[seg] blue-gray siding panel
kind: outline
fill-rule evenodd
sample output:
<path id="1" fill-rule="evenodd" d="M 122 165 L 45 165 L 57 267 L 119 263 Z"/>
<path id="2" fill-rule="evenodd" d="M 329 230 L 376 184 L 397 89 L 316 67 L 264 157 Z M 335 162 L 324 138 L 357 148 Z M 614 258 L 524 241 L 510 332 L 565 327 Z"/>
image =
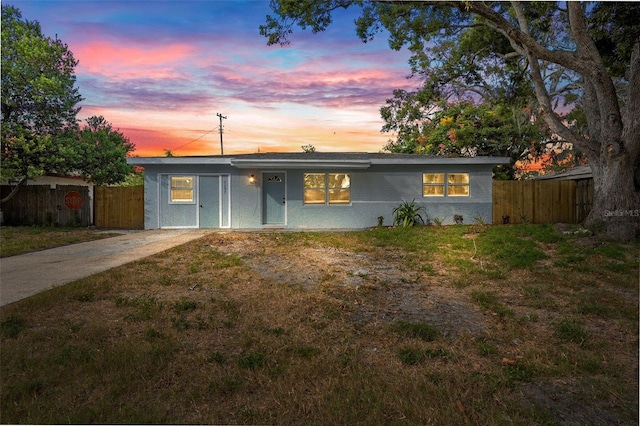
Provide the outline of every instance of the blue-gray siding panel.
<path id="1" fill-rule="evenodd" d="M 303 205 L 303 173 L 327 173 L 331 170 L 295 169 L 286 170 L 286 225 L 276 225 L 292 228 L 363 228 L 377 225 L 379 215 L 384 217 L 385 224 L 392 224 L 393 210 L 401 202 L 414 200 L 425 207 L 429 218 L 437 218 L 446 223 L 453 223 L 453 215 L 463 215 L 465 223 L 471 223 L 477 218 L 490 223 L 492 215 L 492 180 L 491 165 L 471 165 L 461 166 L 425 165 L 374 165 L 364 170 L 339 170 L 351 174 L 351 203 L 347 205 Z M 197 227 L 195 207 L 168 205 L 168 196 L 159 193 L 158 175 L 167 176 L 173 174 L 209 175 L 214 174 L 229 175 L 230 207 L 230 217 L 223 216 L 223 221 L 230 221 L 230 227 L 238 229 L 248 228 L 259 229 L 275 225 L 263 225 L 263 177 L 269 177 L 269 170 L 249 169 L 239 169 L 232 166 L 208 165 L 175 165 L 166 164 L 145 166 L 145 228 L 169 227 Z M 422 197 L 422 175 L 424 173 L 470 173 L 470 197 Z M 258 177 L 255 185 L 249 182 L 250 174 Z"/>
<path id="2" fill-rule="evenodd" d="M 200 188 L 200 179 L 206 187 L 210 182 L 206 182 L 210 175 L 216 175 L 215 179 L 221 179 L 218 183 L 219 192 L 218 193 L 220 205 L 217 212 L 217 226 L 224 227 L 229 227 L 229 177 L 224 174 L 230 174 L 233 169 L 229 166 L 212 169 L 211 167 L 194 165 L 181 166 L 147 165 L 145 169 L 145 229 L 185 227 L 193 228 L 199 226 L 200 218 L 199 206 Z M 189 175 L 197 177 L 194 188 L 195 201 L 191 204 L 169 204 L 169 177 L 175 175 Z M 200 226 L 211 226 L 212 222 L 204 217 Z"/>
<path id="3" fill-rule="evenodd" d="M 171 175 L 160 174 L 160 192 L 159 196 L 160 212 L 160 222 L 162 227 L 196 227 L 198 214 L 196 202 L 175 204 L 170 204 L 169 185 Z"/>

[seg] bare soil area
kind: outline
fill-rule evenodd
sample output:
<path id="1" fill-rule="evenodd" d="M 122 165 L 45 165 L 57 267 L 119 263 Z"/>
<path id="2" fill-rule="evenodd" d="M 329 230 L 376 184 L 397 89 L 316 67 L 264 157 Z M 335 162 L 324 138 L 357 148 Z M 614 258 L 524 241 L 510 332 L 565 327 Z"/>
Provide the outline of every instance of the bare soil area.
<path id="1" fill-rule="evenodd" d="M 390 253 L 356 252 L 333 247 L 292 246 L 279 243 L 279 237 L 267 238 L 259 234 L 245 234 L 235 233 L 222 236 L 216 240 L 217 249 L 224 253 L 237 255 L 264 279 L 295 286 L 300 285 L 310 290 L 322 290 L 353 305 L 353 321 L 363 326 L 378 323 L 388 324 L 402 320 L 409 322 L 423 321 L 433 325 L 446 336 L 455 337 L 461 334 L 480 336 L 486 332 L 484 316 L 480 310 L 448 285 L 441 285 L 439 277 L 416 272 L 402 265 L 405 259 L 402 255 Z"/>
<path id="2" fill-rule="evenodd" d="M 362 250 L 351 250 L 313 243 L 291 245 L 286 240 L 286 234 L 281 237 L 265 234 L 251 234 L 234 233 L 215 236 L 215 248 L 223 253 L 237 256 L 263 279 L 285 285 L 300 286 L 310 291 L 321 291 L 347 304 L 353 323 L 362 328 L 389 326 L 399 321 L 429 323 L 450 340 L 476 341 L 491 340 L 501 320 L 495 312 L 484 311 L 469 298 L 470 288 L 483 288 L 481 283 L 469 282 L 462 271 L 445 270 L 443 264 L 436 261 L 430 263 L 436 266 L 424 272 L 409 263 L 408 252 L 391 252 L 369 247 Z M 573 381 L 550 381 L 542 379 L 526 383 L 518 392 L 523 407 L 546 407 L 553 415 L 554 422 L 563 425 L 586 424 L 602 425 L 619 424 L 619 419 L 605 399 L 584 404 L 581 400 L 585 392 Z M 560 318 L 558 314 L 543 308 L 539 309 L 524 301 L 523 287 L 534 278 L 526 271 L 508 271 L 511 278 L 523 286 L 500 286 L 503 300 L 510 306 L 519 318 L 531 320 L 526 326 L 534 335 L 543 336 L 553 334 L 548 324 Z M 511 342 L 512 352 L 502 361 L 510 364 L 523 361 L 520 353 L 527 352 L 536 341 L 530 337 L 526 343 L 518 336 Z M 553 245 L 540 247 L 551 256 L 539 262 L 540 266 L 553 268 Z M 571 308 L 567 301 L 558 299 L 544 302 L 557 307 Z M 470 371 L 481 371 L 483 367 L 474 361 Z M 482 260 L 471 256 L 470 261 L 480 264 Z M 473 239 L 478 235 L 470 233 L 463 237 Z M 537 318 L 546 318 L 545 322 L 538 322 Z M 456 284 L 456 275 L 463 284 Z M 612 323 L 604 327 L 611 331 Z"/>

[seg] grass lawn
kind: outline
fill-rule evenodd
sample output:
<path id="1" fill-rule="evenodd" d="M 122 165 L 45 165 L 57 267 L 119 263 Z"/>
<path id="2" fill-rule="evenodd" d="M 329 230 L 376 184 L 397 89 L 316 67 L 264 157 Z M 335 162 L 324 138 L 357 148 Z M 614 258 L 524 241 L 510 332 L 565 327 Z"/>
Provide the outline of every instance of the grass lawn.
<path id="1" fill-rule="evenodd" d="M 106 238 L 113 236 L 117 234 L 94 229 L 69 227 L 25 227 L 0 227 L 0 257 L 6 257 L 72 244 Z"/>
<path id="2" fill-rule="evenodd" d="M 546 225 L 476 226 L 463 225 L 339 233 L 217 233 L 145 259 L 56 288 L 0 309 L 0 423 L 11 423 L 360 424 L 517 425 L 544 424 L 638 424 L 638 309 L 640 244 L 563 235 Z"/>

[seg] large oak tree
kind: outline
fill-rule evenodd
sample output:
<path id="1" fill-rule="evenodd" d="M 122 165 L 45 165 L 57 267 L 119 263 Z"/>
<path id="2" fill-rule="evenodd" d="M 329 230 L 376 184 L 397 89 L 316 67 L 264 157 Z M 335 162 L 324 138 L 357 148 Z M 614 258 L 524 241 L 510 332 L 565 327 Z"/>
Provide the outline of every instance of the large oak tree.
<path id="1" fill-rule="evenodd" d="M 579 149 L 587 156 L 594 176 L 594 203 L 586 222 L 587 226 L 603 229 L 613 238 L 627 239 L 640 237 L 640 135 L 640 28 L 637 21 L 639 7 L 632 3 L 624 4 L 565 2 L 478 2 L 340 0 L 272 0 L 271 6 L 274 13 L 260 29 L 270 44 L 286 44 L 294 27 L 309 28 L 316 34 L 331 24 L 333 11 L 340 8 L 360 7 L 362 12 L 356 24 L 358 34 L 366 42 L 381 29 L 388 30 L 390 46 L 396 50 L 406 45 L 413 54 L 411 62 L 414 67 L 432 61 L 437 49 L 463 37 L 471 30 L 481 27 L 505 42 L 500 44 L 493 39 L 491 45 L 500 45 L 503 50 L 494 52 L 506 58 L 517 58 L 525 63 L 526 77 L 531 84 L 538 104 L 536 115 L 543 119 L 554 133 Z M 576 126 L 557 110 L 566 104 L 583 112 L 585 126 Z"/>

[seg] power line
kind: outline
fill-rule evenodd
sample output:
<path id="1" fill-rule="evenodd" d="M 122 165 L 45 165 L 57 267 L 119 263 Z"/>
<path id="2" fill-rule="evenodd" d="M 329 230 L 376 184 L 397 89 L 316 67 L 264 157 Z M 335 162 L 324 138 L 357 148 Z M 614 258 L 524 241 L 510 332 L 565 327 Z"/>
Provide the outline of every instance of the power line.
<path id="1" fill-rule="evenodd" d="M 178 150 L 200 139 L 209 134 L 215 130 L 218 130 L 215 128 L 210 130 L 209 131 L 197 138 L 178 147 L 173 149 L 173 151 Z"/>
<path id="2" fill-rule="evenodd" d="M 221 115 L 223 114 L 217 113 L 217 117 L 218 116 L 220 120 L 220 124 L 218 128 L 217 129 L 215 128 L 210 130 L 204 134 L 197 138 L 191 141 L 177 147 L 172 150 L 175 151 L 181 149 L 190 144 L 199 140 L 205 136 L 211 133 L 215 130 L 219 130 L 220 134 L 221 155 L 225 154 L 224 153 L 223 148 L 223 136 L 222 138 L 223 131 L 222 120 L 229 118 L 226 116 Z"/>

